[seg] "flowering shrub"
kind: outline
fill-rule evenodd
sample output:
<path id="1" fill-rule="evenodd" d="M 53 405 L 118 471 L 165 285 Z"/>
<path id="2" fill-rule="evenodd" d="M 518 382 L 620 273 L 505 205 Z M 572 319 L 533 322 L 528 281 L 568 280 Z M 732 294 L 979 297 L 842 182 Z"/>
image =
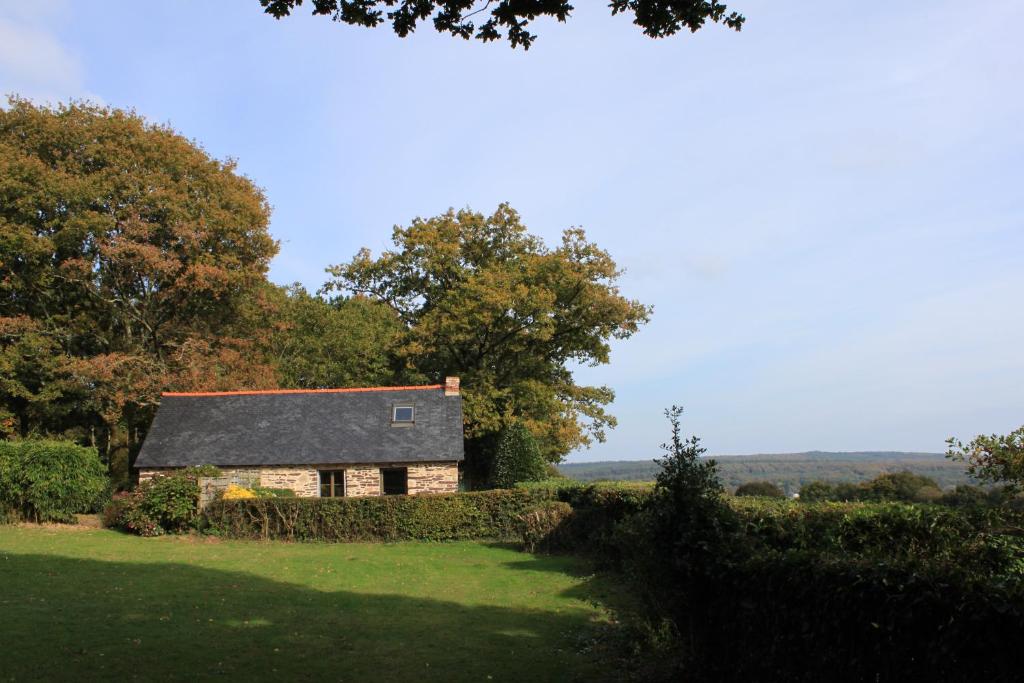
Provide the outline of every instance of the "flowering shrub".
<path id="1" fill-rule="evenodd" d="M 104 526 L 120 528 L 141 536 L 149 537 L 162 535 L 166 532 L 153 517 L 147 513 L 143 506 L 144 493 L 140 488 L 135 490 L 117 493 L 103 510 L 102 519 Z"/>
<path id="2" fill-rule="evenodd" d="M 229 484 L 224 491 L 221 497 L 224 500 L 237 500 L 257 498 L 257 494 L 252 490 L 236 484 Z"/>

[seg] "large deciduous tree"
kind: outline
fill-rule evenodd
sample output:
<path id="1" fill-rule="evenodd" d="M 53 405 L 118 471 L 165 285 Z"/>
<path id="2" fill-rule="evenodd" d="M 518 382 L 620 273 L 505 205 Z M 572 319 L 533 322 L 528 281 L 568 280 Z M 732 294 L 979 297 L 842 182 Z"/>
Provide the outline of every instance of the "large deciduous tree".
<path id="1" fill-rule="evenodd" d="M 528 31 L 531 22 L 538 18 L 552 18 L 564 23 L 574 9 L 572 4 L 565 0 L 311 0 L 312 14 L 330 16 L 334 21 L 358 26 L 373 27 L 388 22 L 396 34 L 404 38 L 414 31 L 421 22 L 430 22 L 437 31 L 466 39 L 475 38 L 486 42 L 507 38 L 512 47 L 521 46 L 528 50 L 536 36 Z M 622 13 L 632 15 L 634 23 L 649 37 L 658 38 L 670 36 L 684 30 L 695 32 L 709 22 L 720 23 L 738 31 L 746 19 L 718 0 L 609 0 L 608 5 L 613 16 Z M 280 20 L 302 4 L 304 0 L 259 0 L 265 12 Z"/>
<path id="2" fill-rule="evenodd" d="M 165 126 L 150 125 L 135 113 L 83 104 L 46 108 L 15 98 L 0 115 L 0 432 L 6 435 L 62 434 L 93 442 L 109 460 L 113 448 L 135 449 L 161 388 L 206 388 L 209 378 L 231 373 L 231 387 L 276 385 L 275 375 L 245 350 L 253 343 L 239 311 L 254 290 L 264 284 L 268 263 L 278 247 L 267 231 L 269 207 L 261 191 L 235 170 L 234 163 L 212 159 L 202 148 Z M 210 371 L 220 358 L 223 372 Z"/>
<path id="3" fill-rule="evenodd" d="M 617 282 L 621 273 L 609 254 L 587 240 L 582 229 L 565 230 L 560 245 L 550 249 L 539 238 L 529 234 L 516 211 L 503 204 L 490 216 L 468 210 L 452 211 L 430 219 L 416 219 L 407 227 L 394 228 L 394 249 L 374 258 L 365 248 L 350 262 L 329 269 L 334 276 L 324 289 L 365 295 L 390 306 L 407 329 L 396 354 L 404 372 L 432 381 L 441 381 L 445 375 L 461 375 L 465 392 L 464 408 L 471 470 L 493 446 L 494 436 L 513 421 L 521 421 L 537 438 L 547 460 L 557 461 L 572 449 L 604 438 L 604 430 L 616 421 L 604 408 L 614 398 L 610 388 L 576 385 L 570 365 L 608 363 L 611 339 L 629 338 L 649 318 L 650 308 L 621 294 Z"/>

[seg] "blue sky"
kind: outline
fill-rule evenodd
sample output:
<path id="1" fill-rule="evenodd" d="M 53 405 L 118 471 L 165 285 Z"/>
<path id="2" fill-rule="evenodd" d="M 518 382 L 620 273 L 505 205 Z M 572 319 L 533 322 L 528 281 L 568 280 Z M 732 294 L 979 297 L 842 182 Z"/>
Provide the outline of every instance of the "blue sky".
<path id="1" fill-rule="evenodd" d="M 613 350 L 612 365 L 577 370 L 579 381 L 613 386 L 620 425 L 604 443 L 570 460 L 653 458 L 666 432 L 662 409 L 674 403 L 686 405 L 685 429 L 701 436 L 712 453 L 882 449 L 942 451 L 945 436 L 1008 431 L 1024 423 L 1024 96 L 1019 30 L 1024 4 L 1001 0 L 971 6 L 945 1 L 804 4 L 733 0 L 749 20 L 739 35 L 716 26 L 663 41 L 646 40 L 623 16 L 611 18 L 603 2 L 583 2 L 569 23 L 537 22 L 538 42 L 527 52 L 444 37 L 426 30 L 404 41 L 387 31 L 351 28 L 309 16 L 307 8 L 281 23 L 261 14 L 257 1 L 0 1 L 0 90 L 54 103 L 76 97 L 134 109 L 199 141 L 216 157 L 231 156 L 265 190 L 275 210 L 271 228 L 282 247 L 270 270 L 273 281 L 319 287 L 325 266 L 347 260 L 361 247 L 386 248 L 392 225 L 464 206 L 487 212 L 506 200 L 520 211 L 531 231 L 554 243 L 563 228 L 580 225 L 626 269 L 622 291 L 656 307 L 651 324 Z"/>

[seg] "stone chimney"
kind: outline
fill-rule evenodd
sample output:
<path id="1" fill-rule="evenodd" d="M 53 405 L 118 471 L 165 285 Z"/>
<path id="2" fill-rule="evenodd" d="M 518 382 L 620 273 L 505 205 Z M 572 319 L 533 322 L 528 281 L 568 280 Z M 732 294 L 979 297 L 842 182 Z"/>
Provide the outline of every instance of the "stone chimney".
<path id="1" fill-rule="evenodd" d="M 444 396 L 458 396 L 460 393 L 460 381 L 459 377 L 446 377 L 444 387 Z"/>

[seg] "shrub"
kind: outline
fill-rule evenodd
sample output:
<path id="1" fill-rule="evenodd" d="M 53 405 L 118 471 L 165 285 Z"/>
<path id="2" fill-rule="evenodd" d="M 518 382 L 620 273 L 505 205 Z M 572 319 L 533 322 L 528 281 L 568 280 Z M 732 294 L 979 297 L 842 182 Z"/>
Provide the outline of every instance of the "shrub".
<path id="1" fill-rule="evenodd" d="M 749 496 L 779 498 L 784 498 L 785 494 L 781 488 L 772 482 L 764 481 L 755 481 L 741 484 L 735 491 L 735 496 Z"/>
<path id="2" fill-rule="evenodd" d="M 134 491 L 117 493 L 107 505 L 102 514 L 103 525 L 110 528 L 118 528 L 146 537 L 162 535 L 165 531 L 154 517 L 149 514 L 143 507 L 143 491 L 138 489 Z"/>
<path id="3" fill-rule="evenodd" d="M 524 511 L 542 499 L 537 494 L 524 490 L 493 490 L 478 492 L 356 498 L 256 498 L 244 500 L 221 500 L 212 502 L 203 513 L 210 531 L 227 537 L 249 539 L 282 539 L 304 541 L 377 541 L 483 539 L 518 540 L 520 531 L 520 518 Z"/>
<path id="4" fill-rule="evenodd" d="M 573 512 L 572 507 L 567 503 L 559 501 L 545 501 L 528 509 L 520 516 L 521 532 L 524 548 L 529 552 L 549 552 L 570 549 L 574 546 L 573 539 L 569 538 L 567 531 Z"/>
<path id="5" fill-rule="evenodd" d="M 96 509 L 98 501 L 109 491 L 106 470 L 94 448 L 83 447 L 70 442 L 49 440 L 0 441 L 0 516 L 37 521 L 76 522 L 75 515 Z"/>
<path id="6" fill-rule="evenodd" d="M 493 470 L 493 485 L 502 488 L 509 488 L 519 482 L 543 480 L 547 475 L 547 468 L 535 438 L 523 424 L 516 422 L 503 430 L 495 455 Z"/>
<path id="7" fill-rule="evenodd" d="M 254 490 L 240 486 L 236 484 L 229 484 L 223 492 L 221 496 L 222 500 L 235 500 L 250 499 L 260 497 Z"/>
<path id="8" fill-rule="evenodd" d="M 200 493 L 198 482 L 200 476 L 215 476 L 220 473 L 214 468 L 205 466 L 179 470 L 169 474 L 156 476 L 140 484 L 134 491 L 116 497 L 104 511 L 103 518 L 107 526 L 114 526 L 145 536 L 153 536 L 168 533 L 180 533 L 196 528 L 200 520 L 198 505 Z"/>

